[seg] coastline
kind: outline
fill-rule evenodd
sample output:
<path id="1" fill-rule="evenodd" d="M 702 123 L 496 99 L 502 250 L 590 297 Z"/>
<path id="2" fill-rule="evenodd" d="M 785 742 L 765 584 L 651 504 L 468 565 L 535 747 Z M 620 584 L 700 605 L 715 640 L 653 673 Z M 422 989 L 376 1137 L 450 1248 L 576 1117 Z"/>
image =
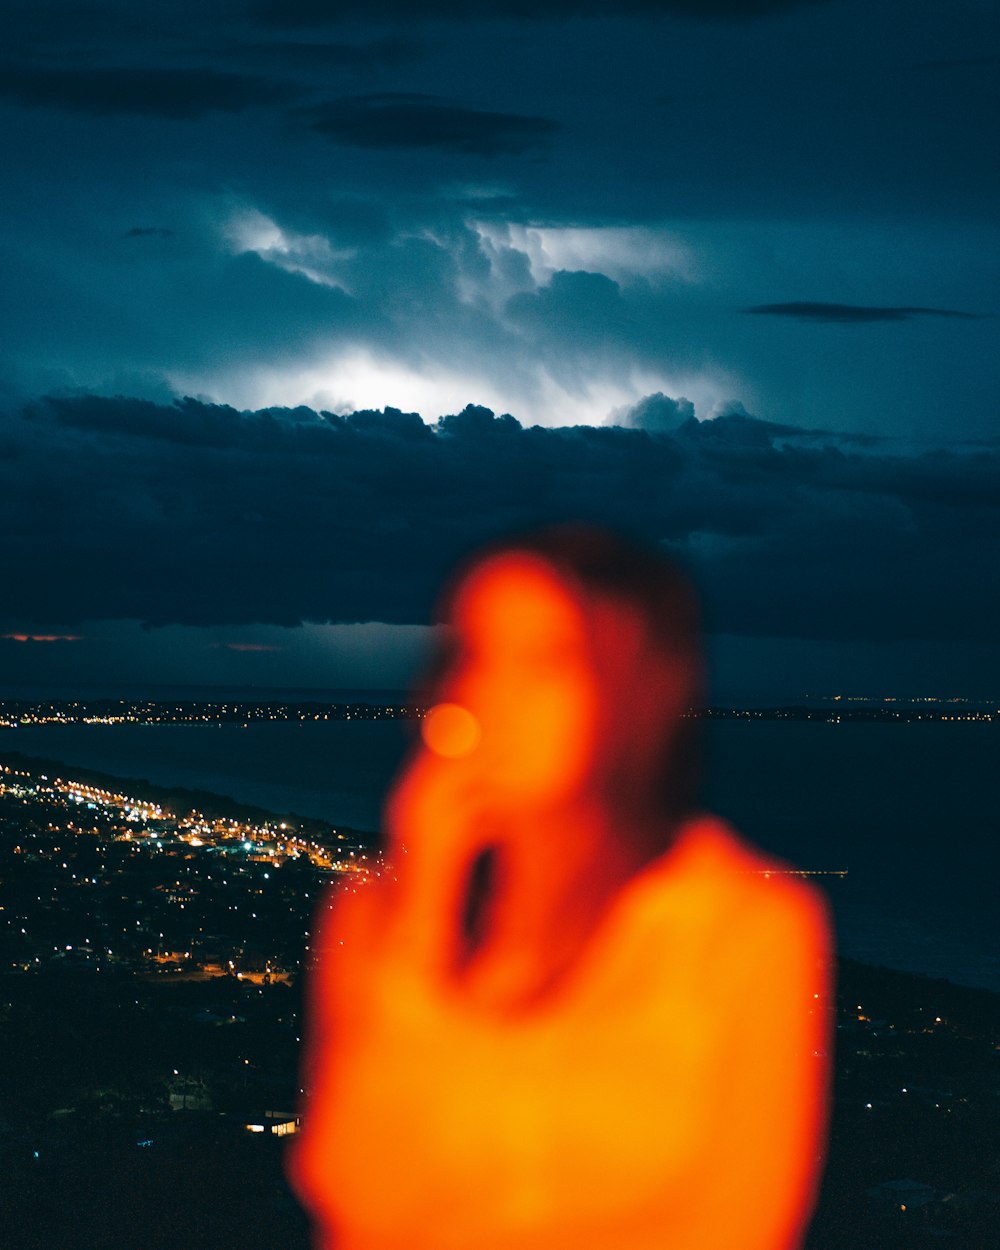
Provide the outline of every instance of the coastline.
<path id="1" fill-rule="evenodd" d="M 367 846 L 377 846 L 382 796 L 405 753 L 411 728 L 401 722 L 331 723 L 308 728 L 293 724 L 266 724 L 246 730 L 236 726 L 76 726 L 24 729 L 0 735 L 0 755 L 23 756 L 34 767 L 57 767 L 74 775 L 128 785 L 150 797 L 166 795 L 210 813 L 251 815 L 350 830 Z M 884 826 L 879 844 L 869 846 L 864 827 L 843 827 L 829 814 L 804 836 L 799 830 L 830 750 L 843 748 L 844 735 L 936 735 L 930 726 L 892 728 L 860 726 L 855 730 L 815 725 L 804 729 L 824 750 L 821 756 L 811 750 L 800 773 L 800 795 L 788 798 L 785 827 L 773 817 L 774 802 L 755 811 L 753 804 L 761 792 L 760 761 L 744 749 L 766 736 L 800 740 L 796 727 L 766 724 L 722 726 L 725 750 L 715 741 L 713 776 L 728 778 L 704 804 L 730 822 L 748 841 L 806 870 L 850 869 L 847 878 L 817 877 L 814 882 L 827 893 L 835 918 L 839 951 L 847 958 L 1000 992 L 1000 950 L 987 913 L 972 894 L 947 896 L 941 874 L 932 880 L 926 866 L 939 852 L 914 840 L 893 839 L 881 809 L 871 815 Z M 988 889 L 988 875 L 970 874 L 969 890 Z M 959 734 L 980 736 L 981 727 L 961 726 Z M 841 755 L 833 761 L 842 772 L 848 769 Z M 948 906 L 938 904 L 937 890 Z"/>

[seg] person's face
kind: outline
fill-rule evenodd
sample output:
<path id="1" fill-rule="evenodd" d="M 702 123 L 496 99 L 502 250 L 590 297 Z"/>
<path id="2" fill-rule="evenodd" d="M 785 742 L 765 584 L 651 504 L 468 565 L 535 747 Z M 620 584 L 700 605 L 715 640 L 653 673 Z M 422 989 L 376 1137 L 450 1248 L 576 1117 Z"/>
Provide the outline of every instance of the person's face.
<path id="1" fill-rule="evenodd" d="M 598 716 L 598 683 L 586 618 L 577 599 L 549 566 L 533 556 L 512 554 L 494 558 L 473 571 L 459 590 L 453 604 L 452 621 L 456 652 L 442 683 L 441 697 L 464 708 L 476 724 L 468 749 L 462 752 L 464 766 L 473 772 L 479 786 L 498 800 L 542 803 L 564 801 L 584 787 L 594 758 Z"/>

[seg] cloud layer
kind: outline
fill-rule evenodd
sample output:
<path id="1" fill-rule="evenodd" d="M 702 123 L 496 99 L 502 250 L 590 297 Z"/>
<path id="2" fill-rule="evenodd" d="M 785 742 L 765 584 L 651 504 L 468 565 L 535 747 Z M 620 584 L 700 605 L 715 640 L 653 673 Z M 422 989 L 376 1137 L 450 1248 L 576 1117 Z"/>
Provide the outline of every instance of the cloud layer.
<path id="1" fill-rule="evenodd" d="M 827 322 L 843 324 L 865 324 L 875 322 L 905 321 L 915 317 L 927 316 L 973 320 L 982 319 L 980 314 L 937 308 L 913 306 L 878 307 L 809 301 L 765 304 L 743 310 L 749 314 L 788 317 L 797 320 Z"/>
<path id="2" fill-rule="evenodd" d="M 595 423 L 653 393 L 688 397 L 700 418 L 735 399 L 778 422 L 937 437 L 983 434 L 997 386 L 995 332 L 997 163 L 984 160 L 997 107 L 983 51 L 996 45 L 996 19 L 980 5 L 911 4 L 774 0 L 481 0 L 365 0 L 235 0 L 220 7 L 189 0 L 164 5 L 13 1 L 5 18 L 0 104 L 7 139 L 0 255 L 0 393 L 28 397 L 60 388 L 161 399 L 189 393 L 244 409 L 301 404 L 343 412 L 392 404 L 436 418 L 473 400 L 541 424 Z"/>
<path id="3" fill-rule="evenodd" d="M 50 398 L 8 416 L 0 427 L 5 633 L 71 633 L 80 621 L 139 617 L 152 624 L 222 624 L 428 620 L 437 585 L 458 555 L 495 534 L 547 519 L 579 517 L 618 524 L 667 546 L 689 563 L 707 593 L 712 627 L 732 634 L 842 640 L 939 639 L 989 642 L 1000 635 L 1000 445 L 923 452 L 879 440 L 866 443 L 759 420 L 736 410 L 699 423 L 681 400 L 659 394 L 618 417 L 631 427 L 523 428 L 514 418 L 473 407 L 428 426 L 417 414 L 388 409 L 341 416 L 304 409 L 245 412 L 191 400 L 168 404 L 90 396 Z"/>
<path id="4" fill-rule="evenodd" d="M 294 93 L 289 87 L 271 79 L 208 69 L 163 67 L 151 65 L 129 67 L 67 68 L 6 64 L 0 66 L 0 95 L 21 104 L 42 106 L 100 116 L 136 114 L 191 121 L 213 112 L 234 112 L 271 105 L 289 99 Z"/>
<path id="5" fill-rule="evenodd" d="M 745 21 L 819 3 L 827 0 L 426 0 L 418 6 L 405 0 L 339 0 L 338 4 L 323 0 L 260 0 L 257 10 L 263 18 L 277 26 L 298 27 L 329 24 L 359 12 L 371 17 L 413 17 L 416 10 L 425 19 L 449 19 L 468 21 L 505 17 L 531 19 L 623 15 L 646 17 L 677 15 L 705 21 Z"/>
<path id="6" fill-rule="evenodd" d="M 989 51 L 997 45 L 997 14 L 978 3 L 760 0 L 231 0 L 223 5 L 11 0 L 5 18 L 0 110 L 7 135 L 0 244 L 1 643 L 13 676 L 63 660 L 67 679 L 88 652 L 133 655 L 132 673 L 181 671 L 180 652 L 258 668 L 246 679 L 311 682 L 334 633 L 357 640 L 411 628 L 319 623 L 427 620 L 436 584 L 457 554 L 487 535 L 551 516 L 611 519 L 669 546 L 689 561 L 707 591 L 713 625 L 784 673 L 792 646 L 874 656 L 869 672 L 908 647 L 915 681 L 944 642 L 997 663 L 996 255 L 998 164 L 987 159 L 997 105 Z M 171 624 L 141 636 L 134 619 Z"/>
<path id="7" fill-rule="evenodd" d="M 331 142 L 360 147 L 437 149 L 472 155 L 491 157 L 501 154 L 519 154 L 537 146 L 558 129 L 557 123 L 546 118 L 476 109 L 426 94 L 396 92 L 342 98 L 304 110 L 304 116 L 309 126 Z"/>

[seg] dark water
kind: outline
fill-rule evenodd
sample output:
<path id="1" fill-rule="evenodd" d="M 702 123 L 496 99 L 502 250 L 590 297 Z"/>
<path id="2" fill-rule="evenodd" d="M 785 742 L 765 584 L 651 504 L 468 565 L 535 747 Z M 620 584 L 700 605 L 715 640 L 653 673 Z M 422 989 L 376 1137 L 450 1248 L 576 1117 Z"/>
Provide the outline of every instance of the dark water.
<path id="1" fill-rule="evenodd" d="M 852 723 L 731 722 L 711 725 L 706 798 L 710 806 L 732 820 L 749 838 L 808 869 L 848 868 L 848 878 L 827 880 L 842 953 L 870 961 L 1000 990 L 1000 728 L 991 724 L 957 723 L 884 725 Z"/>
<path id="2" fill-rule="evenodd" d="M 712 723 L 708 737 L 706 803 L 759 845 L 809 869 L 848 869 L 848 878 L 818 878 L 834 905 L 841 951 L 855 957 L 1000 990 L 1000 768 L 1000 732 L 990 724 L 837 725 L 761 721 Z M 33 726 L 0 732 L 0 750 L 15 749 L 117 774 L 215 791 L 283 813 L 291 811 L 361 828 L 377 829 L 382 796 L 413 731 L 413 722 L 354 721 L 233 726 Z"/>

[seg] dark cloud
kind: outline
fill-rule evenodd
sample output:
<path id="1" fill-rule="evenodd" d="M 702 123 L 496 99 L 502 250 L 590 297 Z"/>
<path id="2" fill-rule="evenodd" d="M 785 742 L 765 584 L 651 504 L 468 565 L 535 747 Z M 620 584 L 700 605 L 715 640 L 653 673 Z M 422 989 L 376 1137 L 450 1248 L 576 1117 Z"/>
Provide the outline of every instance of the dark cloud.
<path id="1" fill-rule="evenodd" d="M 675 15 L 710 21 L 743 21 L 828 2 L 824 0 L 422 0 L 418 5 L 408 0 L 261 0 L 253 10 L 270 24 L 292 27 L 323 25 L 360 14 L 373 18 L 388 17 L 472 20 L 506 17 L 522 19 L 572 18 L 613 15 L 641 17 Z"/>
<path id="2" fill-rule="evenodd" d="M 742 310 L 746 313 L 843 324 L 862 324 L 875 322 L 902 321 L 921 316 L 927 316 L 976 320 L 982 319 L 984 315 L 945 309 L 914 306 L 866 306 L 807 301 L 758 305 Z"/>
<path id="3" fill-rule="evenodd" d="M 86 68 L 55 68 L 9 64 L 0 66 L 0 95 L 24 105 L 46 106 L 68 111 L 104 116 L 129 114 L 146 115 L 189 121 L 214 112 L 234 112 L 289 100 L 295 93 L 288 85 L 264 78 L 205 68 L 165 68 L 157 66 Z"/>
<path id="4" fill-rule="evenodd" d="M 452 103 L 435 96 L 412 93 L 384 93 L 348 97 L 323 104 L 300 113 L 310 127 L 332 142 L 356 147 L 400 149 L 435 149 L 489 157 L 522 153 L 541 144 L 558 129 L 557 124 L 547 118 L 475 109 Z"/>
<path id="5" fill-rule="evenodd" d="M 422 57 L 427 51 L 427 44 L 418 40 L 396 36 L 388 36 L 359 42 L 319 41 L 298 40 L 293 38 L 256 44 L 249 42 L 239 45 L 240 57 L 258 58 L 271 67 L 279 65 L 293 71 L 321 72 L 342 71 L 357 75 L 397 69 Z"/>
<path id="6" fill-rule="evenodd" d="M 283 649 L 279 646 L 272 644 L 237 642 L 227 641 L 208 644 L 212 647 L 244 653 L 260 653 L 277 652 Z"/>
<path id="7" fill-rule="evenodd" d="M 392 409 L 341 416 L 304 409 L 246 412 L 189 399 L 168 405 L 84 395 L 47 398 L 3 420 L 5 440 L 16 454 L 0 461 L 5 536 L 0 565 L 8 610 L 0 621 L 2 632 L 51 636 L 74 633 L 82 620 L 140 618 L 152 624 L 234 625 L 373 620 L 412 622 L 428 619 L 436 586 L 457 557 L 496 533 L 555 518 L 577 517 L 617 524 L 664 544 L 690 563 L 706 591 L 712 627 L 731 634 L 842 640 L 930 639 L 991 642 L 1000 626 L 1000 446 L 916 452 L 888 442 L 862 447 L 833 435 L 765 422 L 736 410 L 706 421 L 685 420 L 685 402 L 660 394 L 635 407 L 655 421 L 666 410 L 679 421 L 671 432 L 607 427 L 523 428 L 513 417 L 472 406 L 429 427 L 418 415 Z"/>

